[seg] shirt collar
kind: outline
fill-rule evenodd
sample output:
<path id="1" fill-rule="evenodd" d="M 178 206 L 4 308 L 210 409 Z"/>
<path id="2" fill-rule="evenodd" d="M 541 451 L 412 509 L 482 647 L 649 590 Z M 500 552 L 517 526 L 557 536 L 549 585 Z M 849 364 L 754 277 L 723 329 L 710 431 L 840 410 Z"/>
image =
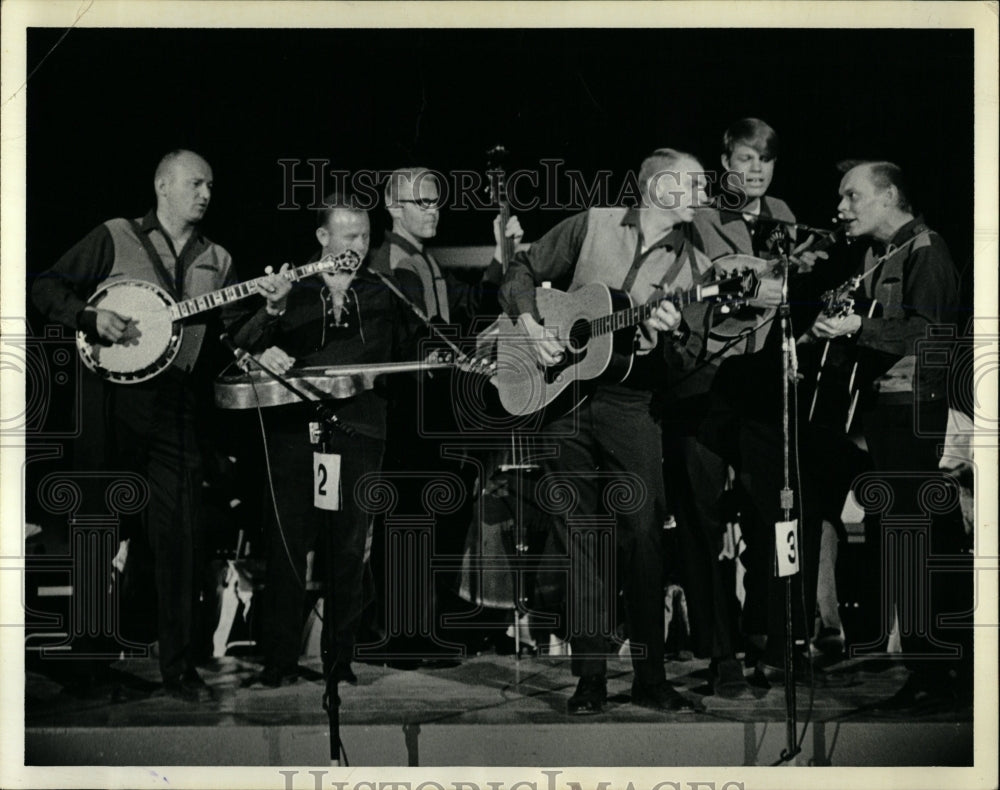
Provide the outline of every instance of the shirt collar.
<path id="1" fill-rule="evenodd" d="M 740 209 L 726 210 L 721 204 L 721 198 L 717 197 L 713 203 L 717 209 L 719 209 L 720 222 L 724 224 L 744 222 L 748 214 L 757 218 L 773 216 L 768 203 L 767 196 L 762 196 L 758 202 L 758 212 L 744 212 Z"/>
<path id="2" fill-rule="evenodd" d="M 677 250 L 682 246 L 685 236 L 684 227 L 684 223 L 678 223 L 665 235 L 659 238 L 656 243 L 645 247 L 645 251 L 660 247 L 670 246 L 672 249 Z M 626 211 L 620 223 L 623 226 L 627 225 L 635 227 L 637 231 L 641 233 L 641 228 L 639 222 L 639 218 L 638 207 L 630 207 Z"/>
<path id="3" fill-rule="evenodd" d="M 158 218 L 155 209 L 150 209 L 140 222 L 140 229 L 145 233 L 149 233 L 154 230 L 159 230 L 162 235 L 167 236 L 166 232 Z M 192 237 L 201 243 L 205 239 L 198 226 L 194 226 L 192 230 Z"/>
<path id="4" fill-rule="evenodd" d="M 410 255 L 425 255 L 425 251 L 421 250 L 408 239 L 390 230 L 386 235 L 389 240 L 395 245 L 400 247 Z"/>
<path id="5" fill-rule="evenodd" d="M 922 216 L 917 216 L 912 219 L 899 228 L 888 243 L 882 241 L 872 237 L 870 243 L 870 250 L 877 256 L 884 255 L 890 248 L 895 249 L 901 247 L 909 241 L 915 236 L 926 229 Z"/>
<path id="6" fill-rule="evenodd" d="M 917 216 L 905 224 L 895 233 L 890 242 L 893 246 L 898 247 L 905 243 L 922 231 L 926 229 L 922 216 Z"/>

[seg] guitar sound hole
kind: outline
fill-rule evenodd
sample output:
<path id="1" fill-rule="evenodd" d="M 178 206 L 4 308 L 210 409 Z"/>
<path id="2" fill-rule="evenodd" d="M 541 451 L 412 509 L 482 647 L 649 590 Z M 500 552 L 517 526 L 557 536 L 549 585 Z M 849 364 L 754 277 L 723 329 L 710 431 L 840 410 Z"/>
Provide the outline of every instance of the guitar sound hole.
<path id="1" fill-rule="evenodd" d="M 589 321 L 582 319 L 575 322 L 571 330 L 568 342 L 568 352 L 577 356 L 585 352 L 587 346 L 591 338 L 591 333 Z"/>
<path id="2" fill-rule="evenodd" d="M 546 384 L 552 384 L 567 369 L 580 363 L 585 356 L 591 335 L 589 323 L 582 319 L 574 323 L 571 329 L 567 344 L 566 352 L 560 361 L 553 365 L 546 368 L 544 374 Z"/>

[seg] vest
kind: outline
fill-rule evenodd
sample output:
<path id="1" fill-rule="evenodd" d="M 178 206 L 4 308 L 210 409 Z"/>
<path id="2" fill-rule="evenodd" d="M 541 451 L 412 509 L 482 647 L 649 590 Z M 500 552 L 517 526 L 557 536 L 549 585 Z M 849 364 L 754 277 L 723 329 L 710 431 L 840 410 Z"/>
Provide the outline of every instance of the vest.
<path id="1" fill-rule="evenodd" d="M 446 323 L 450 321 L 450 310 L 447 283 L 437 262 L 427 250 L 420 252 L 403 247 L 392 237 L 387 237 L 385 244 L 388 249 L 388 256 L 380 251 L 372 258 L 372 268 L 384 272 L 386 257 L 390 273 L 401 269 L 410 272 L 420 280 L 423 301 L 417 305 L 422 308 L 428 318 L 440 317 Z"/>
<path id="2" fill-rule="evenodd" d="M 882 308 L 882 317 L 888 319 L 904 319 L 903 296 L 906 262 L 915 250 L 931 245 L 930 232 L 925 226 L 919 225 L 912 241 L 904 242 L 905 250 L 901 244 L 898 253 L 890 255 L 873 275 L 864 281 L 864 291 L 869 298 L 873 298 Z M 916 355 L 912 353 L 901 358 L 885 373 L 874 381 L 874 390 L 881 392 L 912 392 L 916 367 Z M 865 254 L 862 271 L 868 271 L 879 257 L 869 248 Z"/>
<path id="3" fill-rule="evenodd" d="M 138 279 L 161 286 L 173 295 L 174 282 L 165 283 L 130 222 L 122 217 L 105 222 L 114 245 L 114 261 L 106 282 L 112 282 L 118 279 Z M 184 274 L 183 299 L 198 296 L 224 287 L 231 267 L 231 258 L 224 249 L 210 242 L 197 257 L 188 261 Z M 204 322 L 185 323 L 181 347 L 172 365 L 188 372 L 194 367 L 203 342 L 206 327 Z M 173 276 L 175 257 L 162 233 L 155 231 L 147 234 L 169 274 Z M 141 223 L 141 218 L 135 221 Z"/>
<path id="4" fill-rule="evenodd" d="M 704 209 L 696 212 L 694 224 L 701 237 L 701 246 L 710 259 L 714 260 L 725 255 L 736 253 L 753 254 L 753 243 L 749 229 L 743 218 L 736 214 L 722 213 L 718 210 Z M 762 204 L 759 216 L 765 218 L 769 216 L 794 223 L 795 216 L 785 202 L 765 195 L 761 200 Z"/>

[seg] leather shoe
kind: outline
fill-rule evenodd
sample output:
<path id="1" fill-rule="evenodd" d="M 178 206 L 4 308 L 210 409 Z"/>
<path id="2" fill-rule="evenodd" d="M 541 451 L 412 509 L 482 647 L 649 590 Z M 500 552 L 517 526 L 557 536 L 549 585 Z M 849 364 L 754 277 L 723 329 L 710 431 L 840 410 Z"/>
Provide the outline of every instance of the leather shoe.
<path id="1" fill-rule="evenodd" d="M 911 676 L 899 691 L 889 698 L 875 703 L 866 709 L 872 712 L 905 718 L 938 714 L 959 712 L 964 707 L 962 697 L 950 684 L 942 684 L 938 687 L 933 687 Z"/>
<path id="2" fill-rule="evenodd" d="M 576 690 L 567 703 L 567 712 L 571 715 L 582 715 L 602 712 L 607 699 L 607 691 L 606 678 L 602 676 L 586 676 L 580 678 Z"/>
<path id="3" fill-rule="evenodd" d="M 664 681 L 653 685 L 634 683 L 632 687 L 632 704 L 660 711 L 679 713 L 691 713 L 695 711 L 695 705 L 679 693 L 668 682 Z"/>
<path id="4" fill-rule="evenodd" d="M 299 679 L 299 671 L 297 667 L 285 668 L 274 665 L 265 665 L 264 669 L 244 682 L 243 687 L 253 687 L 264 686 L 270 688 L 278 688 L 293 684 Z"/>
<path id="5" fill-rule="evenodd" d="M 839 628 L 828 627 L 824 626 L 812 641 L 813 646 L 823 654 L 830 657 L 839 657 L 843 655 L 845 646 Z"/>
<path id="6" fill-rule="evenodd" d="M 345 682 L 351 685 L 357 685 L 358 679 L 351 666 L 350 661 L 340 661 L 333 667 L 334 679 L 338 682 Z M 324 679 L 330 671 L 328 667 L 324 667 Z"/>
<path id="7" fill-rule="evenodd" d="M 732 658 L 720 660 L 713 665 L 713 690 L 717 696 L 730 699 L 737 698 L 749 692 L 750 686 L 745 677 L 740 662 Z"/>
<path id="8" fill-rule="evenodd" d="M 180 677 L 167 679 L 162 682 L 165 693 L 169 696 L 186 701 L 198 703 L 208 702 L 215 699 L 214 693 L 195 670 L 192 668 L 185 671 Z"/>

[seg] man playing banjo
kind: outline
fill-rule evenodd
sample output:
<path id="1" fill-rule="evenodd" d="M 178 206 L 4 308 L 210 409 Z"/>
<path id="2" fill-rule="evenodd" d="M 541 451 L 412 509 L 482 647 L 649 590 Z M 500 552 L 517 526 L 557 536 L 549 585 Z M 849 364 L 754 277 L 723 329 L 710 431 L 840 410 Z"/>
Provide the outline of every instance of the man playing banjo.
<path id="1" fill-rule="evenodd" d="M 195 372 L 207 326 L 204 320 L 187 324 L 173 362 L 152 376 L 122 384 L 97 375 L 83 374 L 83 433 L 76 449 L 76 468 L 131 471 L 145 479 L 149 490 L 148 504 L 139 516 L 152 553 L 155 573 L 160 671 L 167 694 L 197 703 L 212 699 L 212 692 L 194 669 L 194 629 L 202 543 L 197 514 L 202 476 L 198 437 L 198 405 L 206 402 L 208 381 Z M 46 318 L 77 330 L 97 347 L 119 348 L 142 343 L 128 311 L 104 309 L 86 303 L 101 288 L 117 282 L 146 283 L 177 300 L 194 298 L 232 283 L 231 257 L 225 249 L 206 238 L 197 228 L 210 203 L 213 181 L 211 166 L 200 156 L 188 150 L 174 150 L 163 157 L 154 174 L 156 208 L 140 219 L 111 219 L 93 230 L 36 279 L 32 289 L 33 302 Z"/>

